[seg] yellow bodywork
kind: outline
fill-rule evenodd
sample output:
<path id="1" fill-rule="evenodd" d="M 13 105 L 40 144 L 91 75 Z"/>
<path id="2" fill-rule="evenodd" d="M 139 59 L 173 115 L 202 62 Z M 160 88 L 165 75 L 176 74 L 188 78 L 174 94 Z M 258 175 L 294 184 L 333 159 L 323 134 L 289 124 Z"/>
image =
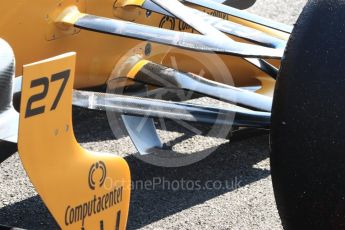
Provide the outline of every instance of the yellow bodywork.
<path id="1" fill-rule="evenodd" d="M 41 0 L 30 1 L 26 0 L 3 1 L 0 11 L 0 36 L 9 42 L 15 52 L 17 63 L 17 76 L 22 74 L 21 66 L 30 63 L 41 60 L 67 52 L 78 52 L 78 58 L 76 68 L 75 88 L 80 88 L 96 86 L 106 83 L 118 62 L 123 56 L 140 55 L 147 60 L 157 62 L 170 67 L 178 66 L 179 70 L 198 74 L 203 67 L 202 65 L 205 54 L 156 44 L 152 44 L 152 53 L 146 56 L 144 52 L 147 42 L 132 39 L 101 34 L 89 31 L 82 31 L 64 23 L 58 23 L 64 15 L 62 13 L 69 9 L 75 8 L 84 13 L 111 18 L 123 19 L 137 23 L 159 27 L 169 27 L 169 24 L 160 23 L 165 16 L 155 13 L 147 14 L 147 11 L 141 8 L 142 0 Z M 243 86 L 262 85 L 267 87 L 258 92 L 265 94 L 271 94 L 275 83 L 264 73 L 240 58 L 227 55 L 217 55 L 224 62 L 231 73 L 231 81 L 237 86 Z M 237 22 L 259 29 L 277 37 L 287 39 L 288 35 L 259 25 L 223 14 L 223 18 Z M 184 23 L 176 19 L 176 26 L 172 29 L 187 32 L 194 32 Z M 198 6 L 189 5 L 211 14 L 216 13 L 211 10 L 202 8 Z M 210 73 L 205 73 L 206 78 L 215 79 Z M 173 57 L 175 63 L 170 63 Z M 209 54 L 210 58 L 216 54 Z M 274 63 L 279 66 L 279 61 Z M 238 38 L 233 38 L 240 41 Z"/>
<path id="2" fill-rule="evenodd" d="M 34 0 L 12 0 L 2 2 L 0 10 L 0 36 L 11 44 L 14 50 L 17 64 L 16 75 L 23 75 L 19 136 L 18 143 L 21 160 L 33 184 L 61 228 L 66 229 L 125 229 L 128 215 L 130 195 L 130 174 L 128 166 L 124 159 L 108 154 L 89 152 L 80 147 L 74 136 L 71 116 L 72 88 L 92 87 L 105 84 L 110 77 L 114 77 L 114 68 L 129 57 L 140 56 L 144 61 L 139 62 L 131 71 L 136 71 L 147 62 L 151 61 L 186 72 L 198 73 L 205 67 L 202 63 L 217 59 L 224 63 L 229 71 L 231 79 L 216 79 L 222 83 L 232 82 L 237 86 L 263 85 L 259 93 L 271 95 L 276 82 L 264 73 L 240 58 L 227 55 L 206 54 L 151 43 L 150 53 L 145 52 L 149 42 L 79 30 L 72 25 L 76 20 L 86 14 L 126 20 L 142 24 L 166 28 L 170 25 L 162 22 L 164 16 L 141 9 L 142 0 Z M 258 29 L 280 38 L 287 39 L 286 34 L 223 14 L 226 20 L 232 20 Z M 183 22 L 176 20 L 174 27 L 167 28 L 187 32 L 195 32 Z M 203 75 L 210 79 L 218 78 L 207 71 Z M 210 10 L 192 6 L 210 14 L 215 13 Z M 63 53 L 68 53 L 54 58 L 49 58 Z M 130 71 L 129 76 L 134 75 Z"/>
<path id="3" fill-rule="evenodd" d="M 24 66 L 18 146 L 20 157 L 28 176 L 56 221 L 62 229 L 113 229 L 118 230 L 126 228 L 130 196 L 130 173 L 128 165 L 124 159 L 110 154 L 89 152 L 83 149 L 77 142 L 74 136 L 72 121 L 72 92 L 75 69 L 75 53 L 69 53 L 51 59 Z"/>

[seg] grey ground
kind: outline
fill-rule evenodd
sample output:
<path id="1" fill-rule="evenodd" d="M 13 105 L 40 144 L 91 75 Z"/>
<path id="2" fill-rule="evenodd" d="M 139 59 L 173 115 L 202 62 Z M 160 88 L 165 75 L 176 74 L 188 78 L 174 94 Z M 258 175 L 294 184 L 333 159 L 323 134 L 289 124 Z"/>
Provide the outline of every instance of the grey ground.
<path id="1" fill-rule="evenodd" d="M 131 207 L 129 216 L 128 229 L 282 229 L 278 214 L 275 205 L 271 183 L 269 164 L 268 136 L 263 136 L 243 141 L 230 143 L 226 141 L 219 142 L 219 148 L 210 156 L 204 160 L 191 166 L 173 169 L 155 167 L 142 162 L 131 156 L 126 157 L 131 169 L 133 181 L 141 181 L 159 178 L 171 181 L 184 179 L 185 180 L 206 182 L 210 180 L 224 183 L 237 181 L 237 185 L 219 189 L 206 189 L 187 191 L 182 189 L 178 190 L 164 189 L 160 185 L 152 191 L 138 188 L 132 192 Z M 18 155 L 17 154 L 0 165 L 0 223 L 30 229 L 57 229 L 56 224 L 40 200 L 22 168 Z M 136 151 L 127 137 L 114 141 L 104 113 L 82 111 L 75 108 L 74 115 L 74 121 L 76 134 L 79 141 L 86 148 L 98 151 L 110 151 L 118 153 L 132 153 Z M 250 11 L 288 24 L 293 24 L 297 18 L 306 0 L 258 0 L 256 4 Z M 188 148 L 195 137 L 190 137 L 179 148 Z M 162 133 L 169 140 L 169 133 Z"/>

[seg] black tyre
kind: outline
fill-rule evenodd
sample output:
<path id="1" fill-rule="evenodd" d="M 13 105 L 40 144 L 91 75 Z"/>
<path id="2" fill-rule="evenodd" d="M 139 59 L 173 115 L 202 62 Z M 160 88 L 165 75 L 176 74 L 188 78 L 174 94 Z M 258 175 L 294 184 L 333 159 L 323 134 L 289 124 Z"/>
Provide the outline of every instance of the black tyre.
<path id="1" fill-rule="evenodd" d="M 309 0 L 294 29 L 286 50 L 277 82 L 272 115 L 271 148 L 271 164 L 273 185 L 278 208 L 285 229 L 345 229 L 345 0 Z"/>

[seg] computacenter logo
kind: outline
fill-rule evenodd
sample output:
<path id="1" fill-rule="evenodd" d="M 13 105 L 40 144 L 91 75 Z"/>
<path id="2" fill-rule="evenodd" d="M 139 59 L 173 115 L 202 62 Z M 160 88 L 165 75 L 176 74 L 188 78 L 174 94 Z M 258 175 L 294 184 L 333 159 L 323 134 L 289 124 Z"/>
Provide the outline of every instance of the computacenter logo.
<path id="1" fill-rule="evenodd" d="M 102 172 L 101 173 L 101 176 L 99 180 L 99 187 L 102 187 L 105 181 L 107 173 L 107 170 L 104 162 L 100 161 L 92 165 L 89 171 L 88 181 L 90 189 L 93 190 L 95 190 L 96 186 L 96 183 L 94 178 L 94 174 L 98 171 Z"/>
<path id="2" fill-rule="evenodd" d="M 117 207 L 123 200 L 124 186 L 116 187 L 116 186 L 111 189 L 105 189 L 103 186 L 107 176 L 107 169 L 105 163 L 100 161 L 91 165 L 88 175 L 88 184 L 91 190 L 96 190 L 96 188 L 104 188 L 97 190 L 100 192 L 95 194 L 86 201 L 83 201 L 78 204 L 68 205 L 65 210 L 65 225 L 68 226 L 76 223 L 81 222 L 82 226 L 81 229 L 85 229 L 85 219 L 90 218 L 109 209 L 114 209 L 114 218 L 116 218 L 116 222 L 115 229 L 119 229 L 121 217 L 121 211 Z M 104 220 L 100 220 L 100 229 L 103 229 L 104 225 Z M 99 193 L 103 190 L 107 191 L 104 193 Z"/>

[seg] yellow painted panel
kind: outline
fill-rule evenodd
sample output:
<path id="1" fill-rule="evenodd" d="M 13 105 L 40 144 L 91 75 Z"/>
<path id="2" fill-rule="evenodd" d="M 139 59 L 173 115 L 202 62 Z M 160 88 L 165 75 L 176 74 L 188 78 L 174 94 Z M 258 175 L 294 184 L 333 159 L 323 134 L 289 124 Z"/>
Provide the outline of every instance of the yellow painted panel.
<path id="1" fill-rule="evenodd" d="M 129 168 L 125 160 L 111 154 L 90 152 L 83 149 L 77 142 L 74 137 L 72 121 L 72 92 L 75 69 L 75 53 L 70 53 L 50 59 L 24 66 L 19 133 L 19 154 L 27 174 L 46 205 L 62 229 L 125 229 L 127 220 L 130 196 L 130 173 Z"/>
<path id="2" fill-rule="evenodd" d="M 21 66 L 30 63 L 41 60 L 67 52 L 77 52 L 79 57 L 77 61 L 76 70 L 75 88 L 91 87 L 106 83 L 119 60 L 125 56 L 141 54 L 139 50 L 145 50 L 146 42 L 87 31 L 82 31 L 59 24 L 54 24 L 54 18 L 66 8 L 75 7 L 81 12 L 111 18 L 119 18 L 147 25 L 166 27 L 179 31 L 194 32 L 186 24 L 176 19 L 173 27 L 162 15 L 155 13 L 149 13 L 145 10 L 135 6 L 142 4 L 142 0 L 125 0 L 121 3 L 128 6 L 119 7 L 115 0 L 99 0 L 95 1 L 79 0 L 13 0 L 2 2 L 0 10 L 0 36 L 9 42 L 13 48 L 17 58 L 17 76 L 22 74 Z M 240 58 L 227 55 L 219 55 L 229 69 L 232 74 L 232 82 L 239 86 L 251 85 L 258 82 L 255 78 L 266 75 Z M 158 54 L 154 56 L 143 56 L 144 59 L 165 64 L 167 58 L 173 53 L 180 62 L 189 62 L 186 57 L 198 59 L 204 56 L 195 52 L 173 48 L 157 44 L 152 44 L 152 53 Z M 285 34 L 225 15 L 219 15 L 227 20 L 233 20 L 268 32 L 273 35 L 286 38 Z M 180 71 L 199 73 L 198 65 L 181 64 Z M 210 10 L 190 5 L 210 14 L 218 15 Z M 215 76 L 204 75 L 213 80 Z"/>

